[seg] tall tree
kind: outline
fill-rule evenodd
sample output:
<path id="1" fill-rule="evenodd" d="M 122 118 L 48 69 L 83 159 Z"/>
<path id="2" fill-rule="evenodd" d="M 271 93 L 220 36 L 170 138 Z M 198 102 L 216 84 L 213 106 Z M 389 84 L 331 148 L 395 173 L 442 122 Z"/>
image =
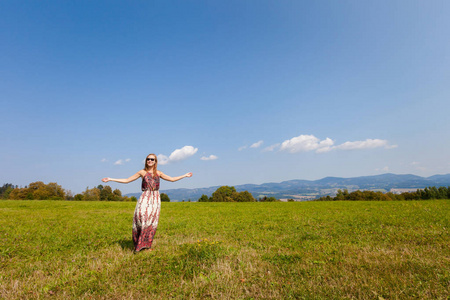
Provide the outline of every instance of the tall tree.
<path id="1" fill-rule="evenodd" d="M 210 200 L 207 195 L 203 194 L 202 195 L 199 199 L 198 202 L 209 202 Z"/>
<path id="2" fill-rule="evenodd" d="M 83 191 L 83 196 L 85 201 L 99 201 L 100 199 L 100 191 L 99 189 L 95 187 L 91 189 L 88 188 L 88 186 L 84 192 Z"/>
<path id="3" fill-rule="evenodd" d="M 235 187 L 233 186 L 220 186 L 212 195 L 212 202 L 234 202 L 232 196 L 236 191 Z"/>
<path id="4" fill-rule="evenodd" d="M 170 202 L 170 199 L 168 195 L 164 193 L 161 193 L 160 196 L 162 202 Z"/>
<path id="5" fill-rule="evenodd" d="M 119 189 L 115 189 L 113 192 L 113 201 L 121 201 L 122 199 L 122 194 L 120 190 Z"/>
<path id="6" fill-rule="evenodd" d="M 102 189 L 100 191 L 100 201 L 112 201 L 113 199 L 113 194 L 112 189 L 109 185 L 102 187 Z"/>
<path id="7" fill-rule="evenodd" d="M 253 202 L 257 201 L 255 199 L 250 192 L 246 191 L 244 191 L 237 193 L 233 193 L 233 200 L 236 202 Z"/>

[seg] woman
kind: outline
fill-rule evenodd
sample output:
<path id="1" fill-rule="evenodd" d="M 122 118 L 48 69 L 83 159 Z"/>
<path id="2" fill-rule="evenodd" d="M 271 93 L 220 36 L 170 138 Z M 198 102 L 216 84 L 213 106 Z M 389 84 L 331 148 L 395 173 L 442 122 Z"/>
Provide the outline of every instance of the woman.
<path id="1" fill-rule="evenodd" d="M 142 193 L 136 205 L 134 214 L 132 234 L 135 251 L 138 252 L 144 249 L 150 249 L 155 235 L 158 223 L 161 203 L 159 191 L 160 182 L 160 178 L 172 182 L 177 181 L 186 177 L 191 177 L 193 173 L 187 173 L 181 176 L 175 177 L 171 177 L 157 170 L 157 156 L 154 154 L 149 154 L 146 159 L 144 169 L 139 171 L 132 176 L 126 179 L 115 179 L 107 177 L 102 179 L 103 182 L 107 182 L 112 181 L 122 183 L 128 183 L 134 181 L 140 177 L 142 177 Z"/>

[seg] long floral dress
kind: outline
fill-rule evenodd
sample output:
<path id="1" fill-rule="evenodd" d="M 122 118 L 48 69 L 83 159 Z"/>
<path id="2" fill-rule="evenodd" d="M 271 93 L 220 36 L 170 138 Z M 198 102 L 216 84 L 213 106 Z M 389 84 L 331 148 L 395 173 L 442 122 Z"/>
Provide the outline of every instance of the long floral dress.
<path id="1" fill-rule="evenodd" d="M 151 248 L 154 235 L 155 235 L 159 219 L 161 203 L 159 190 L 160 182 L 160 178 L 158 175 L 154 176 L 148 171 L 142 180 L 142 193 L 136 205 L 134 214 L 132 234 L 135 251 L 137 252 L 147 248 Z"/>

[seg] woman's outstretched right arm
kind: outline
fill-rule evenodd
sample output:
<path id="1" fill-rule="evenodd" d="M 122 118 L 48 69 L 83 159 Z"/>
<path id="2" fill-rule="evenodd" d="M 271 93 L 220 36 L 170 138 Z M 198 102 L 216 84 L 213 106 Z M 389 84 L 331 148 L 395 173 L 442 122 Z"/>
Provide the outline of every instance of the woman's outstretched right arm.
<path id="1" fill-rule="evenodd" d="M 128 183 L 134 181 L 140 177 L 142 176 L 142 170 L 132 176 L 126 179 L 116 179 L 107 177 L 102 179 L 103 182 L 107 182 L 112 181 L 120 183 Z"/>

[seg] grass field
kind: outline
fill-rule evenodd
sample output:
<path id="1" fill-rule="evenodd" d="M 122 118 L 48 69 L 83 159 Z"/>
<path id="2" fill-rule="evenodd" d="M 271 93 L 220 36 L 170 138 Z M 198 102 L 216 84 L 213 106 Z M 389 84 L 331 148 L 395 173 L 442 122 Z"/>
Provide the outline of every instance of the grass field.
<path id="1" fill-rule="evenodd" d="M 135 203 L 46 201 L 0 201 L 0 299 L 30 298 L 143 299 L 192 299 L 203 298 L 228 299 L 448 299 L 450 294 L 450 239 L 449 230 L 450 200 L 412 202 L 323 202 L 279 203 L 163 203 L 159 226 L 154 243 L 154 251 L 132 254 L 131 225 Z"/>

